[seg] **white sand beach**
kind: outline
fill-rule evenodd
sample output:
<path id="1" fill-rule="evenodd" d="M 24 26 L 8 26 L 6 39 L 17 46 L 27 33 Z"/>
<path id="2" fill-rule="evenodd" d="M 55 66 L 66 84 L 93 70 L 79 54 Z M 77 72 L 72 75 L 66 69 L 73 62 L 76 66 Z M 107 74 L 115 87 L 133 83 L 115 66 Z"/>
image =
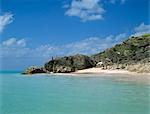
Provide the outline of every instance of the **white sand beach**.
<path id="1" fill-rule="evenodd" d="M 146 75 L 150 76 L 150 73 L 140 73 L 132 72 L 125 70 L 120 69 L 122 70 L 118 69 L 120 70 L 104 70 L 100 68 L 88 68 L 90 69 L 79 70 L 73 73 L 74 74 L 123 74 L 136 75 Z"/>
<path id="2" fill-rule="evenodd" d="M 126 75 L 131 76 L 150 76 L 150 73 L 141 73 L 131 72 L 127 70 L 118 69 L 114 70 L 109 69 L 105 70 L 101 68 L 94 68 L 96 67 L 92 68 L 86 69 L 75 71 L 77 72 L 67 73 L 51 73 L 53 72 L 49 73 L 40 73 L 28 75 L 26 76 L 31 76 L 35 75 L 33 76 L 38 75 L 36 76 L 41 75 L 39 76 L 44 75 L 50 76 L 53 75 L 57 75 L 72 76 L 86 76 L 90 77 L 88 76 L 94 76 L 92 75 L 97 76 L 105 76 L 103 75 L 108 76 L 124 76 L 124 75 L 128 76 Z"/>
<path id="3" fill-rule="evenodd" d="M 97 74 L 102 73 L 121 73 L 125 74 L 128 73 L 132 73 L 126 70 L 104 70 L 100 68 L 88 68 L 90 69 L 85 69 L 76 71 L 75 73 L 79 73 L 80 74 L 81 73 L 82 74 L 86 73 L 85 74 L 87 73 L 91 74 L 89 73 L 94 74 L 92 73 L 96 74 L 99 73 Z"/>
<path id="4" fill-rule="evenodd" d="M 126 75 L 131 76 L 150 76 L 150 73 L 140 73 L 132 72 L 125 70 L 120 69 L 122 70 L 118 69 L 120 70 L 104 70 L 100 68 L 91 68 L 87 69 L 79 70 L 78 71 L 70 73 L 52 73 L 49 75 L 58 75 L 73 76 L 89 76 L 87 77 L 95 75 L 93 76 L 105 76 L 103 75 L 108 76 L 124 76 L 124 75 L 128 76 Z"/>

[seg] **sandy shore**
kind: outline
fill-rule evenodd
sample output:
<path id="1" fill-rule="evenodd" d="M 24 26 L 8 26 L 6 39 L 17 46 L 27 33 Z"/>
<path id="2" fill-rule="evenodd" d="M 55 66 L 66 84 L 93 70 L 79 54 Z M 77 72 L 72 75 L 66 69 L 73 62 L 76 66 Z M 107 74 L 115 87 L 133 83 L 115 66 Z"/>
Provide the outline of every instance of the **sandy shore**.
<path id="1" fill-rule="evenodd" d="M 91 68 L 87 69 L 79 70 L 78 71 L 70 73 L 47 73 L 33 74 L 34 75 L 46 75 L 48 76 L 53 75 L 57 75 L 72 76 L 89 76 L 87 77 L 95 75 L 93 76 L 105 76 L 103 75 L 108 76 L 125 76 L 123 75 L 129 76 L 133 76 L 131 75 L 136 76 L 148 76 L 149 78 L 150 74 L 150 73 L 140 73 L 132 72 L 125 70 L 120 69 L 118 70 L 104 70 L 100 68 Z"/>
<path id="2" fill-rule="evenodd" d="M 71 73 L 53 73 L 50 75 L 58 75 L 73 76 L 94 76 L 92 75 L 97 76 L 105 76 L 103 75 L 108 76 L 115 76 L 113 75 L 120 76 L 126 75 L 131 76 L 129 75 L 138 76 L 150 76 L 150 73 L 140 73 L 132 72 L 125 70 L 104 70 L 100 68 L 88 68 L 90 69 L 79 70 L 75 72 Z"/>
<path id="3" fill-rule="evenodd" d="M 140 73 L 132 72 L 125 70 L 104 70 L 100 68 L 88 68 L 90 69 L 79 70 L 73 73 L 76 74 L 122 74 L 135 75 L 149 75 L 150 77 L 150 73 Z"/>
<path id="4" fill-rule="evenodd" d="M 125 70 L 104 70 L 100 68 L 88 68 L 90 69 L 85 69 L 76 71 L 75 73 L 80 74 L 94 74 L 92 73 L 96 74 L 107 73 L 112 73 L 110 74 L 115 73 L 124 73 L 122 74 L 131 73 L 129 71 Z"/>

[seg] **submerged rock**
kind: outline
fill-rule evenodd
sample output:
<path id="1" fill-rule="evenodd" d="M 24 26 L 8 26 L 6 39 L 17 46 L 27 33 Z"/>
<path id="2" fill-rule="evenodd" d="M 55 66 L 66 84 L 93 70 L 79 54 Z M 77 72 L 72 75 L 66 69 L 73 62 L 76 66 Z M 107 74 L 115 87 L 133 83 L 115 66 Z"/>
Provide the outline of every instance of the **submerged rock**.
<path id="1" fill-rule="evenodd" d="M 26 69 L 25 72 L 21 73 L 24 74 L 32 74 L 43 73 L 47 73 L 47 72 L 44 68 L 34 67 L 30 67 Z"/>
<path id="2" fill-rule="evenodd" d="M 78 54 L 77 55 L 64 57 L 58 58 L 55 59 L 50 61 L 44 65 L 45 69 L 49 71 L 49 72 L 60 73 L 64 73 L 75 72 L 73 71 L 89 68 L 93 67 L 97 64 L 89 57 L 84 55 Z"/>

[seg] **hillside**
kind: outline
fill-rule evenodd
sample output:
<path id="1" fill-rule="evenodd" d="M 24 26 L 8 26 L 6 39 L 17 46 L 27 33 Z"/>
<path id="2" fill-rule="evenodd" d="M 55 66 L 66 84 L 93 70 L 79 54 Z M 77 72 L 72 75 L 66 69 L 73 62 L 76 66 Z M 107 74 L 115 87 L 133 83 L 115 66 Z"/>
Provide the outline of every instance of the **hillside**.
<path id="1" fill-rule="evenodd" d="M 118 44 L 111 48 L 107 49 L 104 51 L 97 54 L 91 56 L 93 60 L 97 61 L 95 62 L 99 62 L 101 61 L 109 66 L 113 66 L 114 70 L 116 68 L 121 69 L 125 68 L 132 71 L 133 70 L 134 70 L 132 66 L 131 68 L 131 64 L 133 67 L 133 65 L 137 67 L 137 66 L 141 66 L 145 68 L 146 72 L 150 72 L 150 71 L 147 71 L 146 69 L 149 67 L 150 59 L 150 34 L 148 34 L 138 37 L 134 37 L 134 36 L 128 39 L 120 44 Z M 109 63 L 107 62 L 109 59 Z M 135 70 L 139 70 L 137 69 L 135 68 Z M 141 72 L 143 71 L 138 71 Z M 143 72 L 145 72 L 144 70 Z"/>

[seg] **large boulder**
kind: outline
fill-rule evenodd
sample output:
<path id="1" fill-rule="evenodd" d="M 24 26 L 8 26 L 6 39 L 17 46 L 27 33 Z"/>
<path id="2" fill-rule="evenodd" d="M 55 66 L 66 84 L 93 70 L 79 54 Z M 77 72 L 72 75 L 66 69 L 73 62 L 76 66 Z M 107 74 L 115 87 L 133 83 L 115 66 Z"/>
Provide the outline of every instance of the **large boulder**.
<path id="1" fill-rule="evenodd" d="M 24 74 L 32 74 L 43 73 L 47 73 L 47 72 L 44 68 L 34 67 L 30 67 L 26 69 L 25 72 L 21 73 Z"/>
<path id="2" fill-rule="evenodd" d="M 84 55 L 78 54 L 73 56 L 69 56 L 58 58 L 57 58 L 48 62 L 44 65 L 45 69 L 49 71 L 49 72 L 60 73 L 64 73 L 75 72 L 73 71 L 89 68 L 94 67 L 96 65 L 94 61 L 89 57 Z"/>

